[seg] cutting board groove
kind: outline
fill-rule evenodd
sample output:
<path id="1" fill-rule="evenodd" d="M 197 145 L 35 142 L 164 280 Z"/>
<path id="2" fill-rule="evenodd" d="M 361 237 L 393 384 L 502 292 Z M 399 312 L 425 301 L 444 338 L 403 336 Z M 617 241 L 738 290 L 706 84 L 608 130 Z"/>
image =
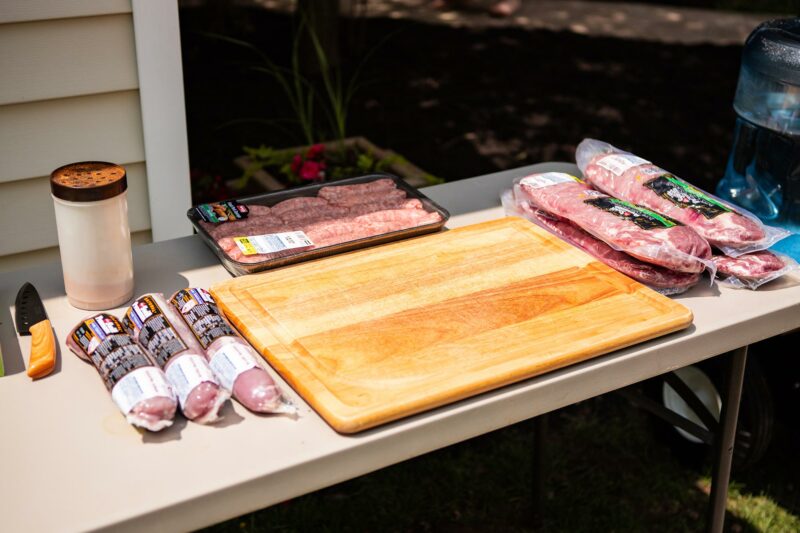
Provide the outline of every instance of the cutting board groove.
<path id="1" fill-rule="evenodd" d="M 227 281 L 210 288 L 227 317 L 283 376 L 338 432 L 355 432 L 577 362 L 686 327 L 692 321 L 691 311 L 622 275 L 521 218 L 507 218 Z"/>

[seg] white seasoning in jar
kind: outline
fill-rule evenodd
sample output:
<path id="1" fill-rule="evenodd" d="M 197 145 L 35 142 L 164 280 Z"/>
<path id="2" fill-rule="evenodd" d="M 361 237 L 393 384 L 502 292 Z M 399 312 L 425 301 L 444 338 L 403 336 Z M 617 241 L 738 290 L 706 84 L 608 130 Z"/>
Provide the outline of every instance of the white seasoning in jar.
<path id="1" fill-rule="evenodd" d="M 101 310 L 113 308 L 131 299 L 134 287 L 130 234 L 127 210 L 127 182 L 125 170 L 122 166 L 105 162 L 80 162 L 57 168 L 51 175 L 50 184 L 54 202 L 60 253 L 66 293 L 70 304 L 77 308 L 89 310 Z"/>

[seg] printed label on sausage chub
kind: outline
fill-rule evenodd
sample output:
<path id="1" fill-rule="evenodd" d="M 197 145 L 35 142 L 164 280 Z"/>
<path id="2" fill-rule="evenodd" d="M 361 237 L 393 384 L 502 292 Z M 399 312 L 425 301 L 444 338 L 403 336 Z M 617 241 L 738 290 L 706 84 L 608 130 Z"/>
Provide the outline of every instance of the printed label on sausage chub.
<path id="1" fill-rule="evenodd" d="M 240 344 L 233 342 L 230 344 L 226 344 L 216 351 L 210 362 L 211 367 L 219 378 L 221 384 L 228 390 L 232 390 L 236 380 L 242 373 L 258 366 L 258 364 L 252 353 L 242 340 Z"/>
<path id="2" fill-rule="evenodd" d="M 146 367 L 152 367 L 153 363 L 125 331 L 119 320 L 114 316 L 103 313 L 84 321 L 75 331 L 72 336 L 74 340 L 89 357 L 99 372 L 108 390 L 112 390 L 124 377 L 136 369 Z"/>
<path id="3" fill-rule="evenodd" d="M 175 394 L 162 370 L 153 366 L 149 366 L 136 369 L 123 377 L 111 392 L 112 398 L 123 413 L 127 414 L 141 401 L 157 397 L 175 398 Z"/>
<path id="4" fill-rule="evenodd" d="M 233 337 L 238 336 L 222 317 L 212 296 L 205 290 L 201 288 L 189 288 L 177 292 L 170 301 L 184 317 L 194 335 L 200 343 L 203 349 L 207 349 L 212 342 L 220 337 L 229 336 Z"/>
<path id="5" fill-rule="evenodd" d="M 188 349 L 158 305 L 151 296 L 145 296 L 136 300 L 127 311 L 124 318 L 125 326 L 137 339 L 154 358 L 159 367 L 165 368 L 172 357 Z"/>
<path id="6" fill-rule="evenodd" d="M 218 383 L 211 369 L 203 356 L 194 354 L 187 354 L 177 359 L 166 369 L 165 373 L 169 382 L 174 388 L 182 409 L 183 409 L 191 392 L 199 385 L 204 382 Z"/>
<path id="7" fill-rule="evenodd" d="M 692 209 L 702 215 L 707 219 L 712 219 L 723 213 L 732 212 L 730 208 L 680 179 L 667 173 L 645 182 L 644 186 L 652 190 L 658 195 L 679 207 Z"/>
<path id="8" fill-rule="evenodd" d="M 604 196 L 602 197 L 584 200 L 585 203 L 612 214 L 618 217 L 632 222 L 644 230 L 650 230 L 660 228 L 668 228 L 681 224 L 670 218 L 661 215 L 643 207 L 636 205 L 614 198 Z"/>

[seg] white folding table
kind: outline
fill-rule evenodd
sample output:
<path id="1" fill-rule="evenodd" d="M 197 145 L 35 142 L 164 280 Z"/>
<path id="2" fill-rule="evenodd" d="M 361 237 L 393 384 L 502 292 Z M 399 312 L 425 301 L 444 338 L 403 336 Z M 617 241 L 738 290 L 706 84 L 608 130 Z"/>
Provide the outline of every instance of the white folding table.
<path id="1" fill-rule="evenodd" d="M 194 529 L 259 509 L 560 408 L 734 350 L 732 374 L 740 380 L 746 345 L 800 327 L 800 283 L 789 277 L 756 291 L 734 290 L 703 284 L 676 298 L 693 311 L 695 320 L 688 329 L 355 435 L 338 435 L 287 386 L 288 395 L 300 406 L 300 419 L 252 415 L 238 404 L 226 407 L 224 422 L 217 426 L 202 426 L 179 419 L 173 427 L 156 434 L 137 431 L 125 422 L 92 367 L 71 354 L 64 343 L 69 330 L 88 313 L 72 308 L 66 300 L 58 262 L 26 270 L 0 274 L 0 337 L 7 375 L 0 379 L 1 458 L 0 513 L 4 531 L 73 531 L 97 529 L 167 531 Z M 134 250 L 136 292 L 171 292 L 187 286 L 208 286 L 230 276 L 196 235 L 138 247 Z M 503 216 L 498 195 L 515 177 L 534 171 L 561 169 L 576 172 L 574 165 L 546 163 L 428 188 L 423 192 L 452 212 L 449 228 Z M 33 383 L 23 372 L 31 338 L 15 335 L 12 306 L 18 288 L 30 280 L 41 293 L 60 345 L 59 363 L 53 375 Z M 731 450 L 720 454 L 722 471 L 716 475 L 713 508 L 723 515 Z M 733 394 L 722 417 L 721 431 L 731 443 L 739 397 Z M 712 530 L 721 527 L 721 516 L 711 516 Z"/>

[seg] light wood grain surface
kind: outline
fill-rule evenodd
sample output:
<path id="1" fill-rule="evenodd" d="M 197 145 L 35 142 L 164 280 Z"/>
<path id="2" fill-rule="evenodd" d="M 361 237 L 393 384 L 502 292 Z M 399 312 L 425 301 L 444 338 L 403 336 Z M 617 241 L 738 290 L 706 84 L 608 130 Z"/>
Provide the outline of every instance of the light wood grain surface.
<path id="1" fill-rule="evenodd" d="M 522 219 L 506 218 L 403 242 L 226 281 L 211 288 L 225 313 L 282 375 L 338 432 L 352 433 L 536 375 L 686 327 L 693 319 L 689 309 L 642 286 Z"/>

